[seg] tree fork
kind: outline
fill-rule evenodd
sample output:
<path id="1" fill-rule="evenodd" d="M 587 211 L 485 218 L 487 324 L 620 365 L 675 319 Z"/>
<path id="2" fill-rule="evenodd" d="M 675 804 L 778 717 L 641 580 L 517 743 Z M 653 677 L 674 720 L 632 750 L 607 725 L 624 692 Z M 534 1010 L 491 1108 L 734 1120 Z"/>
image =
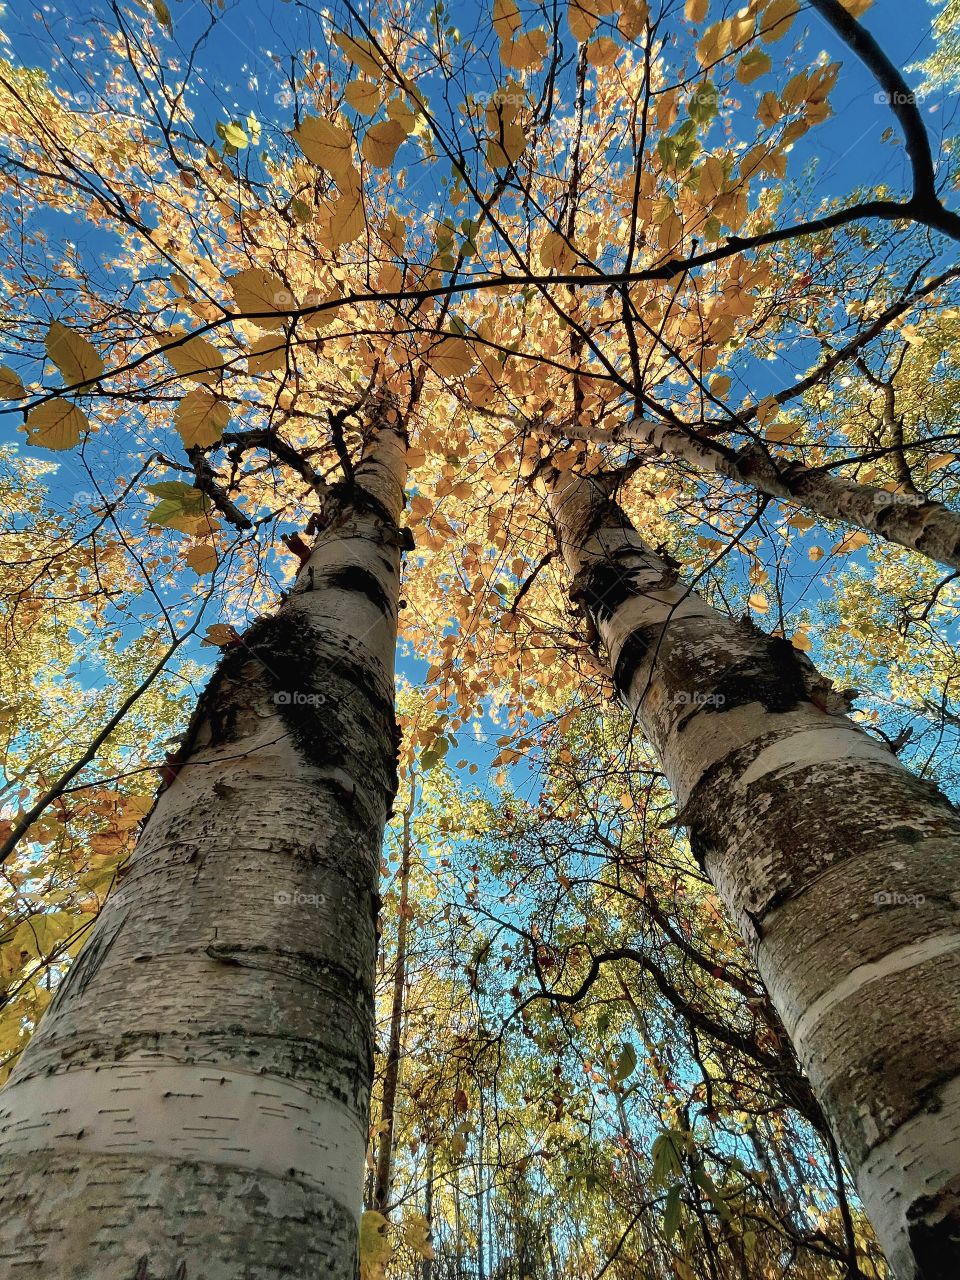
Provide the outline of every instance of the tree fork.
<path id="1" fill-rule="evenodd" d="M 354 1280 L 372 1062 L 376 891 L 382 835 L 397 783 L 393 677 L 405 478 L 406 434 L 381 402 L 353 484 L 341 487 L 295 585 L 274 616 L 257 621 L 224 656 L 198 705 L 178 767 L 144 826 L 134 857 L 0 1097 L 0 1258 L 26 1278 L 116 1280 L 312 1280 L 319 1275 Z"/>
<path id="2" fill-rule="evenodd" d="M 713 609 L 679 581 L 676 569 L 650 550 L 612 499 L 606 481 L 551 471 L 545 475 L 549 504 L 576 600 L 590 615 L 607 653 L 617 689 L 661 759 L 696 856 L 734 916 L 855 1177 L 862 1200 L 898 1280 L 950 1280 L 960 1272 L 960 928 L 960 815 L 939 791 L 904 768 L 890 750 L 847 718 L 848 703 L 791 643 Z"/>

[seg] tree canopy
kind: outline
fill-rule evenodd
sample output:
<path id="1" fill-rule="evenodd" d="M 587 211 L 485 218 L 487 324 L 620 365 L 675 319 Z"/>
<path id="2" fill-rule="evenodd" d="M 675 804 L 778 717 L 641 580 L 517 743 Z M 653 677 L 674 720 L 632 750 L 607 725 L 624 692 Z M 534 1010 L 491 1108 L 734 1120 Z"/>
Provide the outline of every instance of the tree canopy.
<path id="1" fill-rule="evenodd" d="M 604 477 L 629 521 L 712 604 L 789 643 L 855 699 L 853 717 L 922 776 L 956 792 L 960 322 L 953 7 L 910 6 L 931 34 L 907 50 L 870 0 L 663 0 L 330 3 L 77 3 L 0 19 L 0 215 L 3 654 L 0 669 L 4 876 L 0 894 L 0 1068 L 9 1074 L 130 856 L 212 664 L 288 592 L 337 491 L 361 465 L 368 406 L 383 399 L 408 430 L 407 537 L 400 623 L 400 791 L 384 851 L 378 996 L 378 1054 L 361 1253 L 367 1277 L 712 1277 L 884 1277 L 886 1268 L 828 1127 L 758 973 L 690 846 L 654 753 L 633 738 L 582 600 L 571 597 L 546 496 L 546 472 Z M 376 1161 L 388 1136 L 391 1193 L 375 1207 Z M 392 1017 L 396 1096 L 387 1106 Z"/>

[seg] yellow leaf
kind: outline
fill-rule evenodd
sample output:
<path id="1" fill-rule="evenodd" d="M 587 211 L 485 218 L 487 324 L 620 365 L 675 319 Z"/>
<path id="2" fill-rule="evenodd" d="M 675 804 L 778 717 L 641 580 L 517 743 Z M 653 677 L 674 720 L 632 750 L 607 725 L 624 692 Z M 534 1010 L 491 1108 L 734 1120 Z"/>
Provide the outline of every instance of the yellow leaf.
<path id="1" fill-rule="evenodd" d="M 800 8 L 799 0 L 771 0 L 762 13 L 760 32 L 762 40 L 766 43 L 772 43 L 781 38 L 787 31 Z"/>
<path id="2" fill-rule="evenodd" d="M 620 48 L 614 40 L 608 37 L 601 37 L 588 44 L 586 52 L 587 59 L 590 64 L 597 67 L 603 67 L 613 65 L 620 52 Z"/>
<path id="3" fill-rule="evenodd" d="M 338 309 L 336 305 L 343 297 L 339 287 L 335 287 L 322 296 L 318 296 L 310 301 L 310 305 L 320 308 L 306 316 L 302 322 L 307 329 L 324 329 L 338 318 Z"/>
<path id="4" fill-rule="evenodd" d="M 523 127 L 518 123 L 503 123 L 497 137 L 488 139 L 486 154 L 486 165 L 492 169 L 500 168 L 516 162 L 526 147 L 527 140 Z"/>
<path id="5" fill-rule="evenodd" d="M 164 357 L 178 374 L 200 383 L 214 383 L 223 365 L 223 359 L 218 349 L 198 335 L 184 339 L 181 334 L 171 333 L 163 349 Z"/>
<path id="6" fill-rule="evenodd" d="M 756 612 L 765 613 L 769 611 L 769 604 L 765 596 L 758 593 L 753 593 L 749 598 L 749 604 Z"/>
<path id="7" fill-rule="evenodd" d="M 175 425 L 187 449 L 195 446 L 206 447 L 219 441 L 230 418 L 229 406 L 206 390 L 198 389 L 191 392 L 178 403 L 174 417 Z"/>
<path id="8" fill-rule="evenodd" d="M 376 50 L 370 41 L 354 37 L 342 32 L 334 32 L 333 41 L 342 51 L 348 59 L 366 73 L 378 78 L 383 76 L 384 67 Z"/>
<path id="9" fill-rule="evenodd" d="M 929 474 L 947 465 L 954 460 L 956 455 L 949 453 L 943 453 L 934 455 L 927 459 L 924 466 L 925 472 Z"/>
<path id="10" fill-rule="evenodd" d="M 723 162 L 718 157 L 710 155 L 706 157 L 700 170 L 698 191 L 701 201 L 705 204 L 711 203 L 722 189 L 725 181 Z"/>
<path id="11" fill-rule="evenodd" d="M 250 267 L 229 278 L 228 285 L 239 308 L 261 328 L 276 329 L 282 327 L 285 312 L 293 306 L 294 298 L 282 280 L 264 268 Z"/>
<path id="12" fill-rule="evenodd" d="M 625 0 L 618 22 L 618 29 L 624 40 L 635 41 L 643 31 L 648 17 L 648 9 L 647 0 Z"/>
<path id="13" fill-rule="evenodd" d="M 392 164 L 398 148 L 405 139 L 406 132 L 401 124 L 394 120 L 385 120 L 373 125 L 368 129 L 361 146 L 361 151 L 368 163 L 377 168 L 388 168 Z"/>
<path id="14" fill-rule="evenodd" d="M 388 102 L 386 109 L 386 113 L 389 120 L 398 122 L 408 136 L 416 129 L 416 116 L 413 110 L 399 97 L 395 97 Z"/>
<path id="15" fill-rule="evenodd" d="M 66 450 L 78 444 L 83 433 L 89 426 L 87 416 L 69 400 L 56 398 L 40 405 L 29 412 L 26 423 L 28 444 L 55 450 Z"/>
<path id="16" fill-rule="evenodd" d="M 435 1258 L 435 1252 L 429 1241 L 430 1233 L 430 1225 L 424 1214 L 413 1212 L 404 1217 L 403 1224 L 404 1243 L 420 1257 L 426 1259 L 431 1259 Z"/>
<path id="17" fill-rule="evenodd" d="M 702 22 L 706 16 L 708 8 L 708 0 L 686 0 L 685 9 L 685 16 L 688 21 L 698 23 Z"/>
<path id="18" fill-rule="evenodd" d="M 440 377 L 458 377 L 467 373 L 474 363 L 474 356 L 471 348 L 463 339 L 451 337 L 443 340 L 431 351 L 430 364 Z"/>
<path id="19" fill-rule="evenodd" d="M 756 419 L 758 426 L 764 428 L 771 419 L 777 413 L 779 406 L 775 396 L 769 395 L 759 402 L 756 413 Z"/>
<path id="20" fill-rule="evenodd" d="M 356 182 L 343 183 L 341 194 L 334 203 L 327 219 L 327 235 L 321 235 L 328 247 L 335 248 L 353 241 L 364 231 L 366 224 L 359 174 L 352 170 L 356 177 Z"/>
<path id="21" fill-rule="evenodd" d="M 251 345 L 247 358 L 247 367 L 250 374 L 256 375 L 286 369 L 286 340 L 280 336 L 268 334 L 257 340 Z"/>
<path id="22" fill-rule="evenodd" d="M 710 392 L 713 397 L 721 398 L 729 392 L 731 384 L 731 379 L 726 375 L 718 375 L 712 379 L 710 386 Z"/>
<path id="23" fill-rule="evenodd" d="M 567 15 L 569 26 L 572 34 L 577 41 L 585 41 L 590 38 L 599 20 L 594 4 L 589 0 L 570 0 Z"/>
<path id="24" fill-rule="evenodd" d="M 770 70 L 772 63 L 770 56 L 761 50 L 754 48 L 745 54 L 739 62 L 736 73 L 736 79 L 746 86 Z"/>
<path id="25" fill-rule="evenodd" d="M 367 81 L 357 79 L 348 83 L 345 87 L 344 93 L 349 105 L 360 114 L 367 115 L 373 114 L 378 108 L 382 99 L 382 93 L 380 85 Z"/>
<path id="26" fill-rule="evenodd" d="M 847 554 L 855 550 L 868 544 L 870 540 L 869 535 L 864 532 L 856 531 L 847 535 L 831 548 L 831 554 Z"/>
<path id="27" fill-rule="evenodd" d="M 513 69 L 538 68 L 546 55 L 547 47 L 547 33 L 542 27 L 529 32 L 522 33 L 511 41 L 501 41 L 500 57 L 503 64 Z"/>
<path id="28" fill-rule="evenodd" d="M 218 562 L 217 554 L 214 546 L 209 543 L 202 543 L 193 547 L 186 553 L 185 562 L 196 574 L 201 575 L 211 572 L 216 569 Z"/>
<path id="29" fill-rule="evenodd" d="M 765 128 L 771 128 L 782 118 L 783 112 L 776 94 L 767 90 L 762 96 L 757 111 L 757 118 Z"/>
<path id="30" fill-rule="evenodd" d="M 789 526 L 801 532 L 805 532 L 814 526 L 815 522 L 814 518 L 797 513 L 787 518 L 786 523 Z"/>
<path id="31" fill-rule="evenodd" d="M 871 7 L 873 0 L 839 0 L 843 7 L 853 18 L 858 18 Z"/>
<path id="32" fill-rule="evenodd" d="M 809 652 L 812 648 L 812 642 L 809 636 L 803 631 L 799 631 L 791 637 L 791 642 L 794 648 L 802 652 Z"/>
<path id="33" fill-rule="evenodd" d="M 393 1249 L 385 1233 L 388 1225 L 386 1217 L 378 1212 L 371 1210 L 362 1212 L 360 1221 L 359 1244 L 360 1280 L 381 1280 L 393 1255 Z"/>
<path id="34" fill-rule="evenodd" d="M 768 441 L 781 443 L 793 440 L 799 433 L 800 427 L 797 423 L 788 421 L 774 422 L 766 428 L 765 436 Z"/>
<path id="35" fill-rule="evenodd" d="M 555 231 L 548 231 L 541 245 L 539 254 L 541 263 L 545 269 L 555 269 L 562 273 L 568 272 L 576 260 L 576 252 L 564 236 Z"/>
<path id="36" fill-rule="evenodd" d="M 222 623 L 208 626 L 201 644 L 221 648 L 228 646 L 236 640 L 237 636 L 233 627 Z"/>
<path id="37" fill-rule="evenodd" d="M 63 377 L 68 386 L 80 385 L 100 376 L 104 370 L 104 363 L 94 346 L 80 334 L 57 321 L 53 321 L 49 326 L 45 339 L 46 352 Z"/>
<path id="38" fill-rule="evenodd" d="M 336 180 L 352 167 L 352 136 L 349 130 L 321 117 L 307 116 L 291 134 L 310 161 L 329 172 Z"/>
<path id="39" fill-rule="evenodd" d="M 24 398 L 26 394 L 24 386 L 19 376 L 8 366 L 0 364 L 0 400 L 14 400 Z"/>
<path id="40" fill-rule="evenodd" d="M 497 35 L 502 42 L 510 41 L 522 24 L 520 13 L 514 0 L 494 0 L 492 24 Z"/>
<path id="41" fill-rule="evenodd" d="M 819 561 L 825 554 L 822 548 L 816 545 L 813 546 L 808 549 L 808 558 L 814 562 Z"/>

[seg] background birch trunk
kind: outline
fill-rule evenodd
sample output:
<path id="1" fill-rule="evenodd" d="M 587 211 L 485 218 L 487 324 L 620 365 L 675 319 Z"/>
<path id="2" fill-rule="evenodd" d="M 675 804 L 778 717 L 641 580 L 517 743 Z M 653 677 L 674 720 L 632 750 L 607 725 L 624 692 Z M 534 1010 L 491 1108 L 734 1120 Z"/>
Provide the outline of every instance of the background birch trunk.
<path id="1" fill-rule="evenodd" d="M 774 459 L 760 443 L 738 451 L 688 434 L 669 424 L 633 419 L 621 427 L 608 430 L 566 424 L 563 435 L 596 443 L 634 443 L 654 454 L 670 454 L 703 471 L 721 474 L 773 498 L 789 501 L 825 519 L 845 523 L 922 554 L 954 569 L 960 569 L 960 515 L 914 492 L 896 492 L 840 478 L 826 471 L 806 467 L 797 462 Z"/>
<path id="2" fill-rule="evenodd" d="M 846 718 L 847 702 L 786 639 L 766 636 L 750 623 L 716 612 L 679 581 L 675 566 L 652 553 L 613 502 L 603 480 L 551 474 L 549 501 L 576 601 L 585 606 L 608 655 L 617 689 L 661 759 L 695 855 L 731 909 L 856 1179 L 867 1212 L 899 1280 L 952 1280 L 960 1271 L 960 816 L 937 788 L 908 772 L 889 749 Z"/>
<path id="3" fill-rule="evenodd" d="M 354 1279 L 371 1073 L 376 897 L 381 838 L 396 786 L 397 730 L 392 702 L 406 445 L 402 431 L 381 410 L 353 482 L 329 490 L 324 526 L 288 597 L 274 615 L 258 620 L 224 656 L 197 707 L 175 775 L 147 820 L 128 873 L 111 897 L 0 1099 L 0 1251 L 5 1273 L 55 1280 L 279 1280 Z"/>
<path id="4" fill-rule="evenodd" d="M 381 1116 L 381 1129 L 378 1141 L 372 1208 L 386 1217 L 389 1208 L 393 1155 L 396 1100 L 399 1077 L 404 1009 L 404 998 L 407 970 L 408 895 L 413 843 L 412 820 L 415 807 L 415 779 L 411 776 L 409 801 L 403 812 L 401 864 L 399 870 L 399 900 L 397 918 L 397 948 L 392 988 L 391 1012 L 387 1053 L 384 1071 Z"/>

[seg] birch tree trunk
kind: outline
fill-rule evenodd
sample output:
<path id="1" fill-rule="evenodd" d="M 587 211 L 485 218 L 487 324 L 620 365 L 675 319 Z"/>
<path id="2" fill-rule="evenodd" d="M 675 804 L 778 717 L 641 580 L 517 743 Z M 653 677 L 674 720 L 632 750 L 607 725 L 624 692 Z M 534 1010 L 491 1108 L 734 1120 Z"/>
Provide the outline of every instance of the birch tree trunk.
<path id="1" fill-rule="evenodd" d="M 0 1099 L 0 1253 L 6 1273 L 47 1280 L 354 1280 L 372 1057 L 376 892 L 382 831 L 395 792 L 397 735 L 392 692 L 406 455 L 404 435 L 382 407 L 353 482 L 330 489 L 325 524 L 288 598 L 227 651 L 198 704 L 175 777 L 160 797 L 142 832 L 129 872 L 111 896 Z"/>
<path id="2" fill-rule="evenodd" d="M 703 438 L 698 439 L 669 424 L 633 419 L 621 427 L 610 430 L 568 425 L 563 428 L 566 437 L 598 443 L 637 443 L 653 454 L 670 454 L 703 471 L 721 474 L 771 497 L 792 502 L 825 519 L 841 522 L 874 534 L 955 569 L 960 569 L 960 515 L 936 501 L 927 500 L 915 492 L 895 492 L 841 478 L 826 471 L 806 467 L 797 462 L 776 460 L 758 443 L 738 451 Z"/>
<path id="3" fill-rule="evenodd" d="M 409 880 L 413 846 L 411 825 L 415 804 L 415 779 L 411 776 L 409 801 L 403 812 L 401 863 L 399 873 L 400 882 L 397 931 L 397 951 L 394 973 L 388 1047 L 384 1073 L 380 1134 L 378 1143 L 372 1208 L 386 1217 L 388 1209 L 391 1184 L 396 1098 L 398 1088 L 407 965 L 406 960 L 408 921 Z"/>
<path id="4" fill-rule="evenodd" d="M 608 496 L 603 481 L 553 473 L 548 500 L 573 585 L 571 595 L 586 608 L 607 653 L 618 691 L 660 758 L 697 857 L 735 918 L 855 1176 L 866 1209 L 898 1280 L 956 1280 L 960 1263 L 960 815 L 936 788 L 905 770 L 894 754 L 847 718 L 848 703 L 790 643 L 712 609 L 679 581 L 674 566 L 653 554 Z"/>

